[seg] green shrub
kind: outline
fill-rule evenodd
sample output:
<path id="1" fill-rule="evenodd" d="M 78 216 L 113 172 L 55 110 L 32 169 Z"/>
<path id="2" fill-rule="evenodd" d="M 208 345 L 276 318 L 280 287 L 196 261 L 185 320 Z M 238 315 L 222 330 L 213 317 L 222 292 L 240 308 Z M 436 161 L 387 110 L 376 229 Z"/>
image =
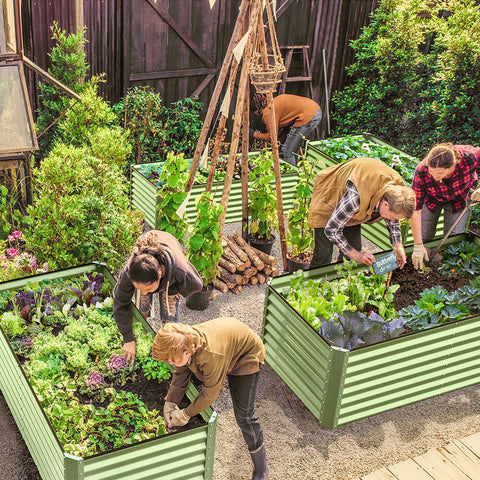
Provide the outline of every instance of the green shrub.
<path id="1" fill-rule="evenodd" d="M 360 38 L 352 43 L 356 60 L 347 70 L 350 80 L 349 85 L 332 96 L 333 106 L 334 134 L 339 135 L 367 131 L 388 139 L 391 143 L 417 155 L 423 155 L 435 143 L 442 141 L 477 143 L 480 139 L 479 117 L 480 63 L 478 32 L 480 17 L 480 7 L 472 0 L 451 0 L 446 7 L 443 2 L 425 2 L 405 0 L 384 0 L 372 16 L 371 24 L 364 28 Z"/>

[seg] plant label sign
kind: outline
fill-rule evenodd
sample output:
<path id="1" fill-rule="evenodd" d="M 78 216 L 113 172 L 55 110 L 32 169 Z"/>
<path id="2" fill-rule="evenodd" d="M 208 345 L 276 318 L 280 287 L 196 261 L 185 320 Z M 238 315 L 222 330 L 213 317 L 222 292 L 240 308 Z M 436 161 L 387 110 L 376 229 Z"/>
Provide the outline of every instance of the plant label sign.
<path id="1" fill-rule="evenodd" d="M 395 269 L 398 267 L 396 256 L 394 252 L 392 252 L 377 259 L 373 266 L 374 273 L 378 275 L 382 275 Z"/>

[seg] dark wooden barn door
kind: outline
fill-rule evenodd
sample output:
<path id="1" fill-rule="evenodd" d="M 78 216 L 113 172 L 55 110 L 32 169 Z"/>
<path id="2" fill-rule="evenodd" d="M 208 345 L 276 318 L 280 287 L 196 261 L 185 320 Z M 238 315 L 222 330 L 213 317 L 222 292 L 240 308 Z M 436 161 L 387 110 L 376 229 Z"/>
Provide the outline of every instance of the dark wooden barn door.
<path id="1" fill-rule="evenodd" d="M 216 1 L 212 8 L 208 0 L 194 0 L 189 2 L 165 0 L 128 0 L 128 7 L 124 10 L 126 31 L 124 46 L 125 55 L 124 73 L 125 71 L 124 86 L 149 85 L 159 92 L 165 104 L 198 94 L 204 103 L 208 103 L 208 93 L 213 87 L 219 64 L 219 45 L 221 50 L 223 25 L 219 26 L 221 16 L 225 14 L 225 3 Z"/>

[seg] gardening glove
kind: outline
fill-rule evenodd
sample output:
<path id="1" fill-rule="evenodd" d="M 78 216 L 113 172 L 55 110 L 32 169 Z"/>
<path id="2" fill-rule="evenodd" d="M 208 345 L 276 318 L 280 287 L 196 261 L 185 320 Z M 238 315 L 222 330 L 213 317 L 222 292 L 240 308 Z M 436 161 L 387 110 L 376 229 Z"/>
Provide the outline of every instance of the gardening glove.
<path id="1" fill-rule="evenodd" d="M 414 245 L 414 250 L 412 256 L 412 261 L 415 269 L 422 269 L 424 265 L 424 260 L 428 261 L 429 259 L 427 251 L 422 243 L 418 245 Z"/>
<path id="2" fill-rule="evenodd" d="M 472 202 L 480 202 L 480 188 L 477 189 L 472 192 L 472 193 L 470 198 Z"/>
<path id="3" fill-rule="evenodd" d="M 176 404 L 172 402 L 165 402 L 164 406 L 163 415 L 164 418 L 167 425 L 170 423 L 171 419 L 171 413 L 178 408 Z"/>
<path id="4" fill-rule="evenodd" d="M 190 419 L 190 417 L 185 414 L 185 410 L 183 409 L 178 409 L 178 407 L 172 411 L 170 415 L 170 419 L 167 424 L 169 428 L 182 426 L 187 424 Z"/>

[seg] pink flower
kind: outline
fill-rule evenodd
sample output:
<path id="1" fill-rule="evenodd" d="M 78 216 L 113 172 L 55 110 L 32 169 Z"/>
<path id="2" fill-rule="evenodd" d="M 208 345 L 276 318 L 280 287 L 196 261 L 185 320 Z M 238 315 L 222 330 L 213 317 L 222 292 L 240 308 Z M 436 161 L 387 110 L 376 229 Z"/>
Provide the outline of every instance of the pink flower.
<path id="1" fill-rule="evenodd" d="M 20 231 L 13 231 L 12 233 L 12 237 L 15 239 L 21 238 L 22 236 L 22 232 Z"/>
<path id="2" fill-rule="evenodd" d="M 17 249 L 13 248 L 10 248 L 6 250 L 6 254 L 11 257 L 13 257 L 19 254 L 19 251 Z"/>
<path id="3" fill-rule="evenodd" d="M 48 262 L 44 262 L 43 266 L 42 264 L 42 269 L 44 272 L 48 272 L 49 268 Z"/>
<path id="4" fill-rule="evenodd" d="M 7 237 L 9 242 L 13 242 L 14 240 L 14 239 L 13 235 L 8 235 L 8 237 Z"/>

